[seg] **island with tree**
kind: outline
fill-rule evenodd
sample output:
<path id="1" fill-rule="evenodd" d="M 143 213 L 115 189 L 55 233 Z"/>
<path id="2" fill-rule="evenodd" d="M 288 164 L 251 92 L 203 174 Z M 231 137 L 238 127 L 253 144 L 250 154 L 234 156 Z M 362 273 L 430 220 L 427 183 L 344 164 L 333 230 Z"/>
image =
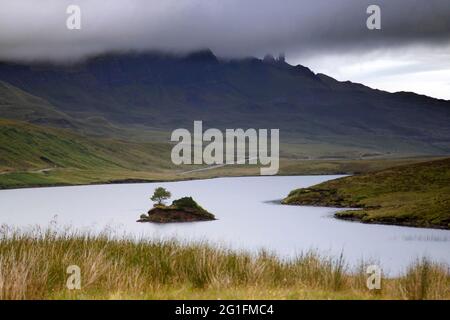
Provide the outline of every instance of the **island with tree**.
<path id="1" fill-rule="evenodd" d="M 165 201 L 171 198 L 171 193 L 163 187 L 157 187 L 150 199 L 154 202 L 153 208 L 146 214 L 142 214 L 138 222 L 170 223 L 179 222 L 184 222 L 207 221 L 216 220 L 215 216 L 203 208 L 191 197 L 184 197 L 173 201 L 171 205 L 166 205 Z"/>

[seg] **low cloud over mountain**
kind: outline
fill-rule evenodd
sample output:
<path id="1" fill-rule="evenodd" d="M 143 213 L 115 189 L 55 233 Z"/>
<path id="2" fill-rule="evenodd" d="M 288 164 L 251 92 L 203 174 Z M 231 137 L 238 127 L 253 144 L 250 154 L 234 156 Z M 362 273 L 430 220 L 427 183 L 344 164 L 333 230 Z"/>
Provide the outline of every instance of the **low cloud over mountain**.
<path id="1" fill-rule="evenodd" d="M 345 0 L 341 1 L 309 0 L 243 0 L 163 0 L 39 0 L 2 0 L 0 14 L 0 59 L 74 59 L 111 50 L 156 50 L 187 51 L 203 48 L 210 48 L 220 56 L 242 56 L 253 55 L 260 56 L 266 53 L 286 52 L 290 56 L 298 57 L 307 54 L 342 50 L 367 52 L 372 50 L 389 49 L 412 45 L 423 45 L 441 48 L 450 42 L 450 13 L 448 0 L 401 0 L 393 1 Z M 80 5 L 82 12 L 82 30 L 70 31 L 66 29 L 66 9 L 69 4 Z M 371 4 L 378 4 L 382 10 L 382 31 L 370 31 L 366 28 L 367 8 Z"/>

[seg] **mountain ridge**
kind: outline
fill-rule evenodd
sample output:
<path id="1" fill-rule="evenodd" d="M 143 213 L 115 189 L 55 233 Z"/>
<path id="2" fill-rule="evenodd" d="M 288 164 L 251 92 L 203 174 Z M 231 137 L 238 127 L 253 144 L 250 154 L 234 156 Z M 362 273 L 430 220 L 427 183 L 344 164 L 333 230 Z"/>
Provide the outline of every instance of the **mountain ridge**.
<path id="1" fill-rule="evenodd" d="M 109 54 L 94 57 L 72 65 L 0 63 L 0 80 L 48 102 L 56 111 L 77 120 L 79 124 L 94 119 L 102 119 L 106 127 L 102 132 L 107 135 L 109 126 L 125 129 L 171 131 L 177 128 L 191 126 L 194 120 L 203 120 L 206 126 L 220 128 L 282 128 L 282 141 L 296 144 L 309 143 L 322 143 L 373 150 L 387 153 L 450 154 L 450 101 L 443 100 L 406 92 L 391 93 L 348 81 L 340 81 L 320 73 L 316 74 L 302 65 L 292 66 L 280 58 L 265 58 L 225 59 L 216 57 L 209 49 L 182 55 L 152 52 L 145 53 Z M 0 110 L 0 117 L 15 117 L 5 114 L 3 106 Z"/>

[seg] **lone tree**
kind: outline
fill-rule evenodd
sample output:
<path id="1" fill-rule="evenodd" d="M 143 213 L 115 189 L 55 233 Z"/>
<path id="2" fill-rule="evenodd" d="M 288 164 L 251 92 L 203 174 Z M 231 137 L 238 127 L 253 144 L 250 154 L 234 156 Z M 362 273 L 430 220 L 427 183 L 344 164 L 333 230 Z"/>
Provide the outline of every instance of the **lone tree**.
<path id="1" fill-rule="evenodd" d="M 171 197 L 171 193 L 164 188 L 163 187 L 160 187 L 156 188 L 153 195 L 150 199 L 154 202 L 157 202 L 158 206 L 159 205 L 163 204 L 163 202 Z"/>

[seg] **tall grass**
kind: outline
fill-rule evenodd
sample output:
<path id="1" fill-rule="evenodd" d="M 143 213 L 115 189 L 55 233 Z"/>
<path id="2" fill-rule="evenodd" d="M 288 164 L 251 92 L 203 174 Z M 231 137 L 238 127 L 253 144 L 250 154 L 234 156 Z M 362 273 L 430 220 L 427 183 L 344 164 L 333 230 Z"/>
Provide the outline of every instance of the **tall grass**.
<path id="1" fill-rule="evenodd" d="M 405 276 L 401 280 L 400 285 L 400 289 L 404 298 L 413 300 L 434 299 L 440 299 L 444 297 L 449 298 L 450 296 L 450 281 L 449 277 L 450 271 L 447 265 L 433 263 L 426 259 L 420 259 L 413 266 L 408 268 Z"/>
<path id="2" fill-rule="evenodd" d="M 0 233 L 0 299 L 29 299 L 90 298 L 98 299 L 121 298 L 224 298 L 354 298 L 449 299 L 450 272 L 448 268 L 425 261 L 420 261 L 410 268 L 403 277 L 384 281 L 381 293 L 374 296 L 365 286 L 363 268 L 357 273 L 350 271 L 342 255 L 337 258 L 324 257 L 314 252 L 305 253 L 292 260 L 282 260 L 267 251 L 262 251 L 255 255 L 212 246 L 206 243 L 184 243 L 173 240 L 137 240 L 125 237 L 118 239 L 105 232 L 97 235 L 68 230 L 58 231 L 34 229 L 24 232 L 3 227 Z M 81 270 L 81 290 L 70 291 L 66 287 L 67 277 L 66 270 L 69 265 L 78 265 Z"/>

